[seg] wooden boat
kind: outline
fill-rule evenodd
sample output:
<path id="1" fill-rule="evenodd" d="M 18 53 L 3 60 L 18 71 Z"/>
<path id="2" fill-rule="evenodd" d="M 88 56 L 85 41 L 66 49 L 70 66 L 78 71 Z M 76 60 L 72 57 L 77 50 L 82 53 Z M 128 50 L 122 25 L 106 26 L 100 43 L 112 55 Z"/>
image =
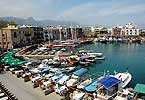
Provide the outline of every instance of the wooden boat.
<path id="1" fill-rule="evenodd" d="M 68 58 L 69 63 L 72 65 L 78 65 L 79 63 L 79 61 L 74 58 Z"/>

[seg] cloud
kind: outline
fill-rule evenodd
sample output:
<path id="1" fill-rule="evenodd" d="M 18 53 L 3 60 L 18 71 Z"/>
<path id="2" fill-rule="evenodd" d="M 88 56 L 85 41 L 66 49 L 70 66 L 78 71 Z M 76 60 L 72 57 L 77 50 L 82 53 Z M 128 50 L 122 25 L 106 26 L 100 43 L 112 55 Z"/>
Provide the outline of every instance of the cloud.
<path id="1" fill-rule="evenodd" d="M 55 2 L 61 3 L 59 2 L 63 0 L 54 0 L 56 1 L 52 0 L 1 0 L 0 4 L 1 8 L 0 13 L 1 16 L 8 16 L 23 17 L 30 17 L 30 16 L 40 19 L 50 19 L 54 17 L 58 12 L 55 8 L 56 6 L 54 5 L 58 3 Z"/>
<path id="2" fill-rule="evenodd" d="M 104 0 L 105 3 L 101 2 L 91 2 L 82 4 L 75 6 L 72 8 L 67 10 L 62 13 L 62 18 L 69 19 L 80 22 L 80 23 L 87 24 L 89 23 L 90 24 L 92 23 L 93 24 L 97 23 L 102 24 L 100 23 L 104 24 L 109 23 L 107 24 L 117 23 L 125 23 L 125 21 L 130 21 L 126 18 L 133 16 L 131 15 L 136 15 L 145 12 L 145 4 L 141 3 L 133 3 L 130 1 L 129 3 L 129 0 L 125 1 L 126 0 L 122 1 L 116 2 L 118 1 L 113 0 L 109 2 L 109 1 Z M 116 20 L 116 23 L 115 22 Z"/>
<path id="3" fill-rule="evenodd" d="M 107 25 L 127 23 L 130 21 L 134 21 L 137 23 L 141 24 L 141 22 L 140 20 L 136 20 L 138 19 L 142 16 L 145 16 L 145 1 L 141 0 L 133 0 L 135 1 L 129 0 L 77 0 L 79 1 L 75 0 L 1 0 L 0 3 L 1 10 L 0 11 L 0 15 L 2 16 L 6 16 L 25 17 L 33 17 L 37 19 L 47 19 L 64 20 L 73 21 L 77 22 L 81 24 L 100 24 Z"/>

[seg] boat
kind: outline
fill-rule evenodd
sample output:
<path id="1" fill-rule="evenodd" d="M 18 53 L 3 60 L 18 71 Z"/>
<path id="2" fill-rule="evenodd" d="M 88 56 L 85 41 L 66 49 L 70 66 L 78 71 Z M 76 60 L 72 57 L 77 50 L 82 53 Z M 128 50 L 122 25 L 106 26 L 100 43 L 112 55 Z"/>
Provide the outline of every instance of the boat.
<path id="1" fill-rule="evenodd" d="M 93 92 L 97 90 L 96 84 L 97 86 L 97 80 L 94 80 L 94 81 L 82 88 L 88 92 Z"/>
<path id="2" fill-rule="evenodd" d="M 38 75 L 37 76 L 31 79 L 32 83 L 33 83 L 37 80 L 41 79 L 42 77 Z"/>
<path id="3" fill-rule="evenodd" d="M 119 85 L 119 88 L 125 88 L 130 82 L 132 78 L 132 76 L 129 72 L 125 72 L 123 73 L 119 73 L 115 75 L 115 78 L 119 79 L 121 82 Z"/>
<path id="4" fill-rule="evenodd" d="M 94 63 L 96 60 L 96 58 L 91 56 L 89 56 L 85 59 L 87 62 Z"/>
<path id="5" fill-rule="evenodd" d="M 78 59 L 80 58 L 76 55 L 71 55 L 73 56 L 70 56 L 66 59 L 68 60 L 70 64 L 74 65 L 78 65 L 79 63 Z"/>
<path id="6" fill-rule="evenodd" d="M 91 78 L 89 79 L 88 79 L 80 83 L 77 87 L 79 89 L 83 89 L 86 85 L 90 84 L 93 80 Z"/>
<path id="7" fill-rule="evenodd" d="M 45 90 L 50 86 L 51 82 L 50 80 L 43 82 L 42 86 L 44 89 Z"/>
<path id="8" fill-rule="evenodd" d="M 88 70 L 84 68 L 82 68 L 74 72 L 73 73 L 71 79 L 69 79 L 66 83 L 66 84 L 68 87 L 72 86 L 73 87 L 77 86 L 78 83 L 81 79 L 84 74 L 87 73 Z"/>
<path id="9" fill-rule="evenodd" d="M 102 53 L 97 53 L 89 52 L 84 50 L 80 50 L 78 53 L 79 55 L 93 58 L 95 60 L 104 60 L 105 59 L 105 55 L 104 57 Z"/>
<path id="10" fill-rule="evenodd" d="M 59 94 L 59 95 L 63 95 L 67 93 L 68 91 L 67 87 L 63 86 L 59 87 L 56 87 L 55 92 Z"/>
<path id="11" fill-rule="evenodd" d="M 88 53 L 89 55 L 93 57 L 97 60 L 104 60 L 105 59 L 105 55 L 104 57 L 102 53 Z"/>
<path id="12" fill-rule="evenodd" d="M 97 93 L 97 97 L 101 99 L 102 100 L 102 99 L 105 100 L 109 100 L 114 97 L 117 93 L 119 89 L 118 87 L 121 81 L 121 80 L 118 79 L 111 75 L 107 76 L 105 76 L 105 77 L 98 81 L 97 81 L 96 85 L 97 91 L 96 89 Z"/>
<path id="13" fill-rule="evenodd" d="M 57 82 L 58 80 L 64 76 L 65 75 L 61 73 L 63 72 L 58 72 L 60 71 L 56 72 L 54 76 L 52 77 L 51 78 L 53 82 Z"/>
<path id="14" fill-rule="evenodd" d="M 80 65 L 85 66 L 89 66 L 90 62 L 86 60 L 88 58 L 86 56 L 82 56 L 81 58 L 80 56 L 80 62 L 79 60 Z"/>
<path id="15" fill-rule="evenodd" d="M 66 82 L 70 77 L 71 76 L 64 75 L 62 78 L 61 77 L 57 83 L 62 85 L 66 83 Z"/>
<path id="16" fill-rule="evenodd" d="M 67 87 L 75 87 L 79 81 L 77 78 L 71 78 L 73 79 L 69 79 L 66 83 Z"/>
<path id="17" fill-rule="evenodd" d="M 128 88 L 126 89 L 122 89 L 117 92 L 117 96 L 113 99 L 116 100 L 133 100 L 133 99 L 135 95 L 133 92 L 133 89 L 132 88 Z"/>
<path id="18" fill-rule="evenodd" d="M 78 77 L 77 78 L 82 76 L 89 71 L 85 68 L 82 68 L 78 70 L 74 72 L 73 71 L 72 77 L 74 78 Z"/>
<path id="19" fill-rule="evenodd" d="M 75 70 L 76 67 L 67 67 L 63 68 L 60 68 L 60 70 L 62 73 L 66 73 L 67 74 Z"/>
<path id="20" fill-rule="evenodd" d="M 90 62 L 84 61 L 80 61 L 80 63 L 79 61 L 80 65 L 85 66 L 89 66 Z"/>

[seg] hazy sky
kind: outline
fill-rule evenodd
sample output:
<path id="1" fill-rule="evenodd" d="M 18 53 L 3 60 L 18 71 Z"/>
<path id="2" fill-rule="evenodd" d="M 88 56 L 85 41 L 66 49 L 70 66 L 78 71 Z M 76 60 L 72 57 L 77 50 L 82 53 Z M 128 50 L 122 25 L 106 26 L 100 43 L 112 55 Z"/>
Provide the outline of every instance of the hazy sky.
<path id="1" fill-rule="evenodd" d="M 145 27 L 145 0 L 0 0 L 0 16 L 12 16 L 25 18 L 28 17 L 33 17 L 38 20 L 49 19 L 61 20 L 74 21 L 80 24 L 89 25 L 95 25 L 93 24 L 109 26 L 119 24 L 123 25 L 129 22 L 133 22 L 135 23 L 140 27 Z"/>

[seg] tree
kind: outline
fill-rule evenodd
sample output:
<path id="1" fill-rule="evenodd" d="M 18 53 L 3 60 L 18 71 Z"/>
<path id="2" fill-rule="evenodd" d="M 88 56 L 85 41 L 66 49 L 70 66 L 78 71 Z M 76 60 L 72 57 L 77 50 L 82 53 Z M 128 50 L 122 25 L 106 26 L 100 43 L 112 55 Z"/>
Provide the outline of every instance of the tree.
<path id="1" fill-rule="evenodd" d="M 1 20 L 0 21 L 0 29 L 6 27 L 8 23 L 7 21 Z"/>
<path id="2" fill-rule="evenodd" d="M 14 21 L 10 21 L 10 22 L 4 20 L 0 20 L 0 29 L 6 27 L 7 27 L 8 23 L 10 25 L 17 25 Z"/>

